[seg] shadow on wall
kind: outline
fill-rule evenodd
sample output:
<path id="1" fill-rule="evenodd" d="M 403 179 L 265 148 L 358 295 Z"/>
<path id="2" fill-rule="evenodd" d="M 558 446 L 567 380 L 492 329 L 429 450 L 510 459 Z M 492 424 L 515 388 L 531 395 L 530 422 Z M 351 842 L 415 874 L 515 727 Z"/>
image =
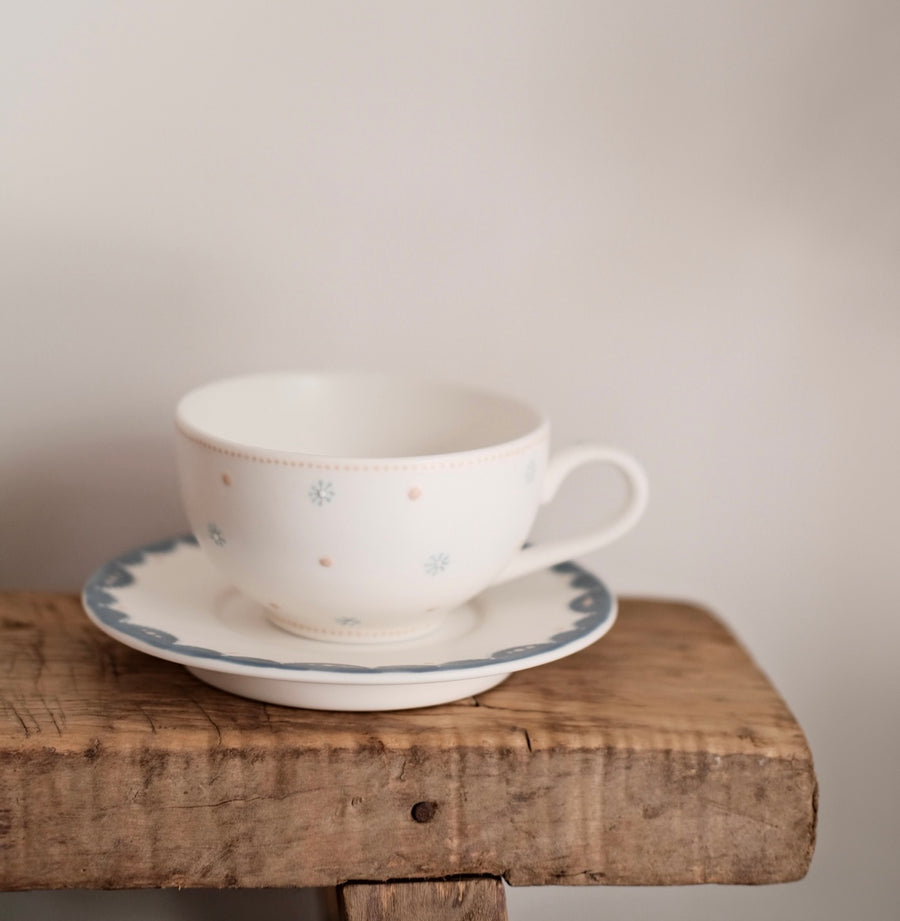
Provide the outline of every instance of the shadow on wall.
<path id="1" fill-rule="evenodd" d="M 0 589 L 78 590 L 91 572 L 108 558 L 142 543 L 189 529 L 181 509 L 173 456 L 173 439 L 169 436 L 119 436 L 100 430 L 92 439 L 81 435 L 78 441 L 66 438 L 19 452 L 0 461 L 0 495 L 4 496 L 3 513 L 0 517 Z"/>
<path id="2" fill-rule="evenodd" d="M 68 921 L 95 921 L 99 918 L 127 918 L 131 921 L 203 921 L 214 917 L 218 921 L 246 921 L 262 917 L 295 919 L 299 921 L 314 921 L 327 916 L 318 891 L 310 889 L 262 890 L 154 890 L 95 892 L 83 891 L 0 893 L 0 917 L 14 921 L 27 918 L 36 921 L 64 918 Z"/>
<path id="3" fill-rule="evenodd" d="M 241 340 L 242 328 L 224 317 L 240 316 L 245 293 L 241 267 L 182 248 L 92 226 L 79 236 L 65 225 L 46 227 L 26 216 L 0 224 L 0 310 L 5 346 L 0 376 L 0 589 L 76 590 L 103 560 L 136 545 L 186 530 L 175 477 L 172 414 L 178 395 L 201 380 L 218 375 L 229 354 L 227 344 Z M 214 306 L 223 319 L 215 331 L 221 338 L 210 342 L 210 330 L 200 321 Z"/>

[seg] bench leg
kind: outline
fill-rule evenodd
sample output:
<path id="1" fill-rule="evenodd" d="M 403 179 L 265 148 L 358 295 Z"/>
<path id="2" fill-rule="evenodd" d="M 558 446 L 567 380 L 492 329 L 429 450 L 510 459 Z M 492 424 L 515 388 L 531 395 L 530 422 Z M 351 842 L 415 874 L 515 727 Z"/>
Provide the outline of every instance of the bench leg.
<path id="1" fill-rule="evenodd" d="M 348 883 L 338 890 L 339 917 L 343 921 L 464 921 L 507 921 L 506 901 L 502 881 L 491 877 L 450 880 L 408 881 L 364 883 Z"/>

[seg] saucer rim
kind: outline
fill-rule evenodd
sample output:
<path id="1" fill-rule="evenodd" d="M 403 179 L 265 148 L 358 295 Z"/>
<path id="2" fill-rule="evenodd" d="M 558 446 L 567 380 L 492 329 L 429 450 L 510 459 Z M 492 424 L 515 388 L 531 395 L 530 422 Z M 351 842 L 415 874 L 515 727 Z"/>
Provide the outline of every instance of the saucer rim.
<path id="1" fill-rule="evenodd" d="M 182 547 L 200 548 L 192 534 L 180 534 L 134 548 L 105 562 L 87 579 L 81 594 L 82 605 L 91 622 L 110 637 L 140 652 L 185 666 L 221 673 L 271 680 L 327 684 L 374 685 L 440 683 L 493 675 L 507 675 L 566 657 L 596 642 L 611 629 L 618 617 L 618 600 L 603 581 L 579 564 L 569 561 L 542 570 L 569 576 L 567 606 L 576 616 L 568 629 L 548 637 L 546 642 L 507 647 L 480 659 L 451 661 L 428 665 L 405 664 L 401 665 L 365 666 L 336 662 L 285 662 L 227 655 L 212 649 L 180 644 L 177 636 L 148 625 L 135 623 L 127 612 L 116 608 L 121 604 L 111 592 L 134 584 L 136 578 L 130 570 L 144 562 L 148 554 L 172 554 Z M 299 649 L 314 642 L 319 650 L 325 641 L 292 636 L 291 640 Z M 343 644 L 324 644 L 332 647 L 338 660 Z M 580 610 L 575 603 L 590 605 L 594 609 Z"/>

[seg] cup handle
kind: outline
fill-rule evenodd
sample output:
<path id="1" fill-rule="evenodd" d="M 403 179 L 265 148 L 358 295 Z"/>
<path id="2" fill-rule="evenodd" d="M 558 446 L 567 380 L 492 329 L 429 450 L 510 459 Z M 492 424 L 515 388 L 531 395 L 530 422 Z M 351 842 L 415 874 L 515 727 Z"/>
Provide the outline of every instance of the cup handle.
<path id="1" fill-rule="evenodd" d="M 564 479 L 575 469 L 587 463 L 596 462 L 609 464 L 620 470 L 629 485 L 629 495 L 625 507 L 612 522 L 598 529 L 579 536 L 530 546 L 520 550 L 490 584 L 497 585 L 537 570 L 547 568 L 591 552 L 616 540 L 632 528 L 644 513 L 649 497 L 648 480 L 642 468 L 634 458 L 618 449 L 596 445 L 580 445 L 561 450 L 550 458 L 545 472 L 540 500 L 542 506 L 552 500 Z"/>

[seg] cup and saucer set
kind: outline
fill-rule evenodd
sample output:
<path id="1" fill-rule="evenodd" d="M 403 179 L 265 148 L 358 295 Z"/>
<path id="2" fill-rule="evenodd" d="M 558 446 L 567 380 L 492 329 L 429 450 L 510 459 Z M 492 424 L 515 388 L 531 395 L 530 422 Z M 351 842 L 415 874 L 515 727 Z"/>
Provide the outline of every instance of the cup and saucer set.
<path id="1" fill-rule="evenodd" d="M 646 508 L 649 487 L 639 463 L 619 449 L 585 444 L 549 454 L 549 423 L 539 411 L 516 399 L 460 385 L 385 374 L 351 373 L 271 373 L 230 378 L 199 387 L 181 398 L 176 411 L 176 450 L 182 497 L 192 532 L 142 546 L 105 563 L 86 583 L 82 597 L 87 616 L 105 633 L 134 649 L 183 665 L 198 678 L 224 691 L 270 703 L 322 710 L 396 710 L 447 703 L 493 688 L 513 673 L 573 654 L 602 637 L 614 625 L 617 604 L 604 582 L 571 561 L 611 542 L 632 528 Z M 630 492 L 624 508 L 611 522 L 585 535 L 525 546 L 538 511 L 573 470 L 592 461 L 615 466 L 625 478 Z"/>

